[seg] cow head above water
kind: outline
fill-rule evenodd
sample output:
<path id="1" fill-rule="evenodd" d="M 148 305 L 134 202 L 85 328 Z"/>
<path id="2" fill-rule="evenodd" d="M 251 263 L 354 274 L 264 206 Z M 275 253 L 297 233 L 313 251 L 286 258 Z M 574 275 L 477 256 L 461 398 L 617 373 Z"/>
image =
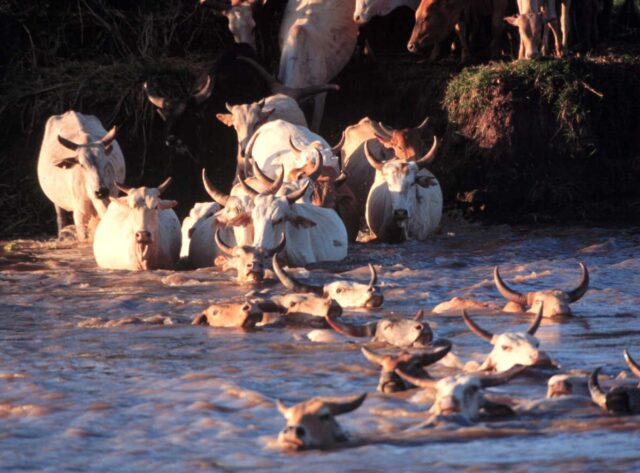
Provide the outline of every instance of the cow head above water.
<path id="1" fill-rule="evenodd" d="M 343 307 L 349 308 L 366 307 L 378 307 L 383 304 L 384 298 L 381 289 L 378 284 L 376 271 L 373 265 L 369 264 L 369 269 L 371 273 L 370 281 L 366 284 L 348 281 L 337 281 L 321 286 L 302 283 L 294 278 L 285 271 L 274 255 L 272 263 L 274 271 L 282 284 L 290 290 L 301 293 L 309 293 L 326 298 L 330 298 L 335 300 Z"/>
<path id="2" fill-rule="evenodd" d="M 422 0 L 415 13 L 415 24 L 410 38 L 407 47 L 410 52 L 417 52 L 424 47 L 428 45 L 434 45 L 446 39 L 454 30 L 455 24 L 459 21 L 462 11 L 469 3 L 465 0 Z"/>
<path id="3" fill-rule="evenodd" d="M 396 158 L 407 161 L 416 160 L 418 156 L 423 156 L 427 151 L 427 147 L 420 134 L 425 130 L 430 117 L 426 117 L 421 124 L 414 128 L 395 129 L 389 128 L 380 122 L 378 124 L 383 133 L 381 134 L 376 133 L 376 137 L 381 144 L 386 148 L 392 149 Z"/>
<path id="4" fill-rule="evenodd" d="M 120 198 L 110 197 L 112 205 L 117 205 L 128 210 L 127 221 L 122 223 L 132 230 L 131 239 L 131 251 L 135 252 L 135 257 L 141 270 L 156 269 L 159 240 L 159 211 L 176 207 L 177 202 L 173 200 L 164 200 L 159 197 L 169 186 L 172 180 L 170 176 L 156 188 L 141 187 L 137 188 L 130 188 L 116 183 L 117 188 L 128 195 Z"/>
<path id="5" fill-rule="evenodd" d="M 515 365 L 532 366 L 553 366 L 547 354 L 539 349 L 539 340 L 534 336 L 542 320 L 543 307 L 540 306 L 537 316 L 530 325 L 526 332 L 507 332 L 496 335 L 478 326 L 468 315 L 465 309 L 462 310 L 462 316 L 467 327 L 476 335 L 492 344 L 494 348 L 479 369 L 495 371 L 506 371 Z"/>
<path id="6" fill-rule="evenodd" d="M 264 313 L 277 312 L 283 313 L 287 310 L 278 304 L 271 301 L 257 301 L 253 302 L 247 301 L 236 303 L 232 302 L 215 304 L 210 305 L 206 310 L 194 317 L 191 325 L 205 325 L 216 327 L 251 329 L 255 328 L 256 324 L 263 321 Z"/>
<path id="7" fill-rule="evenodd" d="M 384 393 L 391 393 L 404 391 L 414 386 L 399 377 L 395 370 L 398 369 L 412 376 L 419 378 L 428 377 L 428 373 L 423 369 L 427 366 L 434 364 L 448 354 L 452 346 L 450 342 L 444 341 L 443 347 L 436 351 L 411 353 L 404 351 L 395 355 L 381 355 L 364 347 L 360 349 L 367 360 L 376 365 L 381 367 L 381 371 L 377 387 L 377 390 Z"/>
<path id="8" fill-rule="evenodd" d="M 598 367 L 591 374 L 588 385 L 592 401 L 603 409 L 612 414 L 623 415 L 629 415 L 640 414 L 640 388 L 634 387 L 617 386 L 606 392 L 600 387 L 598 380 L 598 376 L 602 367 Z"/>
<path id="9" fill-rule="evenodd" d="M 278 443 L 281 448 L 287 450 L 328 449 L 339 446 L 348 441 L 348 437 L 334 417 L 350 412 L 360 407 L 366 397 L 366 393 L 358 396 L 336 400 L 331 400 L 319 398 L 313 398 L 290 407 L 285 406 L 280 400 L 276 401 L 277 408 L 287 421 L 286 427 L 278 434 Z"/>
<path id="10" fill-rule="evenodd" d="M 543 317 L 568 316 L 573 315 L 570 308 L 570 304 L 577 301 L 582 298 L 589 288 L 589 273 L 585 263 L 579 262 L 582 272 L 582 279 L 578 286 L 574 289 L 567 292 L 555 289 L 531 292 L 524 294 L 515 291 L 508 287 L 501 277 L 497 265 L 494 271 L 494 282 L 498 290 L 504 298 L 508 300 L 512 304 L 507 304 L 507 309 L 513 312 L 514 305 L 517 311 L 535 313 L 544 306 Z"/>
<path id="11" fill-rule="evenodd" d="M 589 396 L 588 384 L 588 378 L 586 375 L 572 374 L 559 374 L 551 377 L 547 383 L 547 398 L 554 398 L 564 396 Z"/>
<path id="12" fill-rule="evenodd" d="M 255 133 L 260 126 L 268 121 L 270 117 L 276 110 L 275 108 L 265 109 L 265 99 L 248 104 L 234 105 L 225 104 L 229 113 L 225 114 L 221 113 L 216 114 L 217 119 L 229 127 L 234 126 L 237 136 L 239 153 L 241 158 L 245 158 L 246 149 L 250 139 Z"/>

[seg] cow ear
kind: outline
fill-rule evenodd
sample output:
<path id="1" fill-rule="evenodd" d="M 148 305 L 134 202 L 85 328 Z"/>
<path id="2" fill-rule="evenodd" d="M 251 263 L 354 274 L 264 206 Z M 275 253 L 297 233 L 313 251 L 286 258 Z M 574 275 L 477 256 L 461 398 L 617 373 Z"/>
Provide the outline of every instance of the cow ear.
<path id="1" fill-rule="evenodd" d="M 159 203 L 159 208 L 165 210 L 163 209 L 168 209 L 173 208 L 177 206 L 177 201 L 173 200 L 160 200 Z"/>
<path id="2" fill-rule="evenodd" d="M 293 217 L 287 217 L 286 220 L 292 224 L 297 228 L 310 228 L 316 226 L 315 222 L 311 220 L 301 216 L 297 216 Z"/>
<path id="3" fill-rule="evenodd" d="M 217 119 L 224 124 L 229 127 L 233 126 L 233 116 L 234 115 L 230 114 L 219 113 L 215 115 Z"/>
<path id="4" fill-rule="evenodd" d="M 515 27 L 518 27 L 518 18 L 520 18 L 516 15 L 514 16 L 504 17 L 503 20 L 511 25 Z"/>
<path id="5" fill-rule="evenodd" d="M 70 157 L 61 160 L 55 163 L 55 167 L 56 166 L 62 169 L 69 169 L 80 163 L 76 157 Z"/>

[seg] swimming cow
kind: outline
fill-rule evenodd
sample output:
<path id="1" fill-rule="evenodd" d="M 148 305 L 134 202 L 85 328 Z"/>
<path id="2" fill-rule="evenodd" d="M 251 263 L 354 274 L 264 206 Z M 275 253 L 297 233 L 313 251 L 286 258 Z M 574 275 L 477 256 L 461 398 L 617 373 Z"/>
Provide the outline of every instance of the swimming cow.
<path id="1" fill-rule="evenodd" d="M 591 374 L 588 385 L 591 398 L 596 404 L 607 411 L 612 414 L 631 415 L 640 414 L 640 387 L 616 386 L 606 392 L 601 388 L 598 381 L 598 376 L 602 367 L 598 367 Z M 640 377 L 640 365 L 630 355 L 626 349 L 624 355 L 626 362 L 634 375 Z"/>

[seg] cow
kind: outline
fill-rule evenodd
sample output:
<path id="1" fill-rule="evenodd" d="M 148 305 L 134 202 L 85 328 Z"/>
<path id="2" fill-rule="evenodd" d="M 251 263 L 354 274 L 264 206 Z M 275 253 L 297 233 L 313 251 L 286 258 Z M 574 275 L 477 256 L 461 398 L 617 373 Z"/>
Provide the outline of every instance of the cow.
<path id="1" fill-rule="evenodd" d="M 311 294 L 283 294 L 285 295 L 274 296 L 273 300 L 286 309 L 283 317 L 287 323 L 293 322 L 299 325 L 304 324 L 308 324 L 317 327 L 326 328 L 328 325 L 324 319 L 328 317 L 333 318 L 341 317 L 343 311 L 341 306 L 335 300 Z"/>
<path id="2" fill-rule="evenodd" d="M 385 16 L 397 8 L 404 6 L 408 7 L 415 11 L 420 3 L 420 0 L 356 0 L 353 15 L 354 22 L 359 25 L 363 25 L 370 21 L 374 16 Z"/>
<path id="3" fill-rule="evenodd" d="M 546 397 L 550 399 L 565 396 L 572 396 L 589 397 L 588 382 L 588 376 L 578 373 L 570 373 L 568 374 L 560 374 L 552 376 L 547 382 L 547 392 Z"/>
<path id="4" fill-rule="evenodd" d="M 599 386 L 598 377 L 602 367 L 598 367 L 592 373 L 589 379 L 588 386 L 592 401 L 597 405 L 611 414 L 620 415 L 633 415 L 640 414 L 640 387 L 616 386 L 606 392 Z"/>
<path id="5" fill-rule="evenodd" d="M 328 449 L 338 447 L 348 442 L 349 438 L 335 419 L 336 416 L 353 411 L 362 405 L 366 397 L 366 393 L 352 397 L 339 399 L 313 398 L 295 405 L 288 407 L 280 400 L 276 400 L 277 409 L 285 418 L 287 422 L 286 426 L 279 434 L 277 440 L 278 445 L 284 450 L 300 451 L 310 449 Z"/>
<path id="6" fill-rule="evenodd" d="M 468 328 L 476 335 L 492 344 L 494 348 L 479 368 L 480 371 L 505 371 L 516 365 L 550 367 L 554 367 L 553 363 L 545 352 L 539 349 L 539 340 L 534 336 L 543 318 L 543 307 L 540 306 L 536 317 L 525 332 L 507 332 L 496 335 L 480 327 L 470 318 L 465 309 L 462 310 L 462 317 Z"/>
<path id="7" fill-rule="evenodd" d="M 234 328 L 240 328 L 246 330 L 254 329 L 258 323 L 262 322 L 265 313 L 278 312 L 282 313 L 285 312 L 285 308 L 271 301 L 264 301 L 229 302 L 212 304 L 201 313 L 196 315 L 192 321 L 191 325 L 205 325 L 213 327 Z"/>
<path id="8" fill-rule="evenodd" d="M 303 283 L 297 280 L 287 273 L 277 260 L 275 254 L 272 260 L 272 265 L 275 273 L 282 284 L 290 290 L 300 293 L 310 293 L 318 296 L 331 298 L 335 300 L 344 308 L 369 308 L 378 307 L 382 305 L 384 298 L 380 287 L 377 281 L 377 274 L 373 265 L 369 263 L 369 269 L 371 273 L 370 281 L 366 284 L 348 281 L 336 281 L 320 286 Z"/>
<path id="9" fill-rule="evenodd" d="M 232 0 L 229 2 L 225 2 L 217 0 L 199 0 L 199 3 L 213 8 L 221 15 L 227 18 L 229 30 L 233 36 L 235 42 L 249 44 L 252 48 L 256 49 L 256 42 L 254 32 L 256 25 L 253 15 L 253 9 L 255 4 L 259 2 L 264 3 L 264 0 Z"/>
<path id="10" fill-rule="evenodd" d="M 510 406 L 492 401 L 486 398 L 484 388 L 501 385 L 509 381 L 522 372 L 527 367 L 520 365 L 514 365 L 509 369 L 495 374 L 482 376 L 461 374 L 447 377 L 438 380 L 419 378 L 411 375 L 398 368 L 395 372 L 404 380 L 424 389 L 435 390 L 435 399 L 428 413 L 433 416 L 460 416 L 463 421 L 470 422 L 489 418 L 514 416 L 514 412 Z"/>
<path id="11" fill-rule="evenodd" d="M 396 158 L 385 162 L 380 162 L 371 154 L 367 143 L 365 143 L 365 155 L 369 163 L 376 171 L 376 176 L 367 198 L 365 214 L 367 224 L 372 234 L 382 241 L 394 242 L 412 239 L 424 240 L 439 227 L 442 214 L 443 197 L 438 181 L 425 167 L 435 158 L 439 140 L 434 137 L 433 147 L 421 158 L 414 161 L 405 161 Z"/>
<path id="12" fill-rule="evenodd" d="M 284 84 L 290 87 L 302 87 L 327 83 L 340 72 L 350 59 L 357 43 L 358 27 L 353 20 L 354 0 L 292 0 L 287 3 L 280 28 L 279 41 L 281 53 L 278 78 Z M 326 94 L 316 95 L 311 125 L 311 129 L 318 130 L 321 122 Z"/>
<path id="13" fill-rule="evenodd" d="M 371 342 L 379 342 L 386 343 L 401 348 L 419 348 L 429 346 L 433 339 L 433 333 L 428 323 L 423 321 L 424 312 L 420 309 L 412 319 L 385 318 L 375 322 L 371 322 L 364 325 L 352 325 L 327 317 L 328 324 L 335 330 L 343 335 L 360 338 L 365 337 L 371 337 Z"/>
<path id="14" fill-rule="evenodd" d="M 408 383 L 397 374 L 395 370 L 398 369 L 412 376 L 419 378 L 430 378 L 428 373 L 425 371 L 425 367 L 434 364 L 448 354 L 452 347 L 451 343 L 447 341 L 443 348 L 437 351 L 411 353 L 404 351 L 396 355 L 381 355 L 364 347 L 361 348 L 361 352 L 366 359 L 373 364 L 381 367 L 381 371 L 377 387 L 377 391 L 387 394 L 404 391 L 415 387 L 410 383 Z"/>
<path id="15" fill-rule="evenodd" d="M 116 128 L 106 131 L 97 117 L 72 111 L 68 111 L 61 115 L 53 115 L 47 121 L 38 159 L 37 172 L 40 185 L 45 195 L 54 205 L 56 211 L 58 232 L 59 237 L 66 222 L 66 212 L 72 212 L 78 240 L 85 241 L 89 236 L 88 225 L 92 219 L 104 217 L 109 201 L 109 197 L 118 194 L 114 182 L 125 180 L 125 161 L 121 150 L 115 138 Z"/>
<path id="16" fill-rule="evenodd" d="M 564 291 L 555 289 L 531 292 L 524 294 L 510 289 L 502 279 L 499 272 L 497 265 L 494 270 L 494 282 L 498 290 L 503 297 L 509 301 L 503 310 L 506 312 L 529 313 L 536 313 L 540 307 L 544 307 L 543 317 L 548 317 L 573 316 L 570 304 L 579 300 L 585 295 L 589 287 L 589 273 L 585 264 L 581 262 L 579 264 L 582 270 L 582 278 L 579 284 L 576 288 L 569 291 Z"/>
<path id="17" fill-rule="evenodd" d="M 116 184 L 126 196 L 119 198 L 110 195 L 111 203 L 96 230 L 93 246 L 94 256 L 99 267 L 109 269 L 146 270 L 163 269 L 173 269 L 179 259 L 181 244 L 181 232 L 180 223 L 173 209 L 177 205 L 177 201 L 160 199 L 161 195 L 171 183 L 171 178 L 168 178 L 156 188 L 141 187 L 131 188 Z"/>
<path id="18" fill-rule="evenodd" d="M 182 243 L 180 254 L 180 258 L 188 258 L 192 235 L 195 231 L 196 226 L 200 224 L 204 221 L 209 219 L 222 208 L 217 202 L 196 202 L 190 211 L 188 216 L 184 218 L 181 229 Z"/>
<path id="19" fill-rule="evenodd" d="M 559 22 L 555 6 L 555 0 L 518 0 L 518 15 L 503 18 L 505 21 L 518 29 L 520 38 L 520 44 L 519 48 L 518 59 L 533 59 L 540 56 L 540 45 L 546 47 L 547 35 L 542 33 L 546 33 L 546 26 L 553 32 L 556 48 L 556 54 L 560 57 L 563 53 Z"/>

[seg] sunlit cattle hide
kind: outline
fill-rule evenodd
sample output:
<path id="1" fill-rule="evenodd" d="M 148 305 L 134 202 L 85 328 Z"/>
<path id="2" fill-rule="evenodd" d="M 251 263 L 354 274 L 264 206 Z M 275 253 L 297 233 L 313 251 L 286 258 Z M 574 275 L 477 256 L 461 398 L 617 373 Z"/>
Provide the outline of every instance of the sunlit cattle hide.
<path id="1" fill-rule="evenodd" d="M 479 376 L 461 374 L 436 380 L 417 378 L 399 369 L 396 370 L 397 374 L 407 381 L 419 387 L 436 391 L 435 399 L 428 413 L 434 416 L 447 416 L 458 415 L 469 421 L 475 421 L 483 418 L 502 417 L 514 415 L 514 412 L 510 406 L 488 400 L 485 396 L 484 388 L 500 385 L 509 381 L 523 371 L 527 367 L 516 365 L 505 371 L 491 375 Z"/>
<path id="2" fill-rule="evenodd" d="M 365 144 L 365 154 L 369 163 L 376 171 L 376 177 L 367 197 L 366 210 L 366 221 L 372 233 L 382 241 L 395 242 L 409 239 L 424 240 L 439 226 L 442 214 L 443 197 L 438 180 L 425 168 L 435 157 L 438 145 L 436 137 L 430 151 L 418 161 L 406 161 L 397 159 L 381 162 L 371 154 L 367 144 Z"/>
<path id="3" fill-rule="evenodd" d="M 339 333 L 352 337 L 371 337 L 371 341 L 387 343 L 400 348 L 421 348 L 429 345 L 433 338 L 433 333 L 428 323 L 423 321 L 424 312 L 420 309 L 413 319 L 384 319 L 362 325 L 353 325 L 345 322 L 327 318 L 327 321 L 331 327 Z"/>
<path id="4" fill-rule="evenodd" d="M 316 328 L 327 328 L 326 317 L 336 318 L 342 316 L 342 307 L 335 300 L 318 296 L 311 294 L 287 294 L 279 296 L 274 296 L 273 300 L 287 310 L 281 320 L 287 325 L 304 326 L 310 326 Z"/>
<path id="5" fill-rule="evenodd" d="M 143 270 L 166 269 L 173 269 L 179 258 L 181 243 L 181 234 L 180 223 L 173 209 L 178 203 L 172 200 L 164 200 L 159 197 L 171 183 L 170 177 L 156 188 L 128 188 L 117 184 L 119 189 L 128 195 L 120 198 L 110 197 L 111 203 L 97 228 L 93 245 L 94 256 L 99 267 L 111 269 Z"/>
<path id="6" fill-rule="evenodd" d="M 591 374 L 588 385 L 592 401 L 603 409 L 612 414 L 621 415 L 633 415 L 640 414 L 640 387 L 634 387 L 616 386 L 606 392 L 600 386 L 598 379 L 601 367 L 597 367 Z"/>
<path id="7" fill-rule="evenodd" d="M 532 322 L 526 332 L 507 332 L 496 335 L 478 326 L 468 315 L 463 308 L 462 316 L 467 327 L 476 335 L 492 344 L 494 348 L 478 370 L 499 372 L 505 371 L 516 365 L 531 366 L 554 366 L 547 354 L 539 348 L 540 343 L 534 336 L 541 323 L 543 310 L 541 306 L 536 317 Z"/>
<path id="8" fill-rule="evenodd" d="M 336 416 L 350 412 L 360 407 L 366 397 L 366 393 L 354 397 L 338 399 L 313 398 L 290 407 L 285 406 L 280 400 L 276 401 L 277 408 L 287 421 L 285 428 L 278 435 L 278 445 L 285 450 L 328 449 L 338 447 L 346 443 L 350 439 L 335 419 Z"/>
<path id="9" fill-rule="evenodd" d="M 520 40 L 518 59 L 534 59 L 540 57 L 540 46 L 545 23 L 538 4 L 538 0 L 518 0 L 518 14 L 513 16 L 503 18 L 507 23 L 518 29 Z"/>
<path id="10" fill-rule="evenodd" d="M 272 312 L 285 313 L 286 309 L 279 305 L 271 301 L 247 301 L 243 302 L 229 302 L 212 304 L 200 314 L 196 315 L 192 321 L 192 325 L 206 325 L 214 327 L 253 329 L 259 323 L 263 321 L 264 314 Z"/>
<path id="11" fill-rule="evenodd" d="M 200 4 L 209 6 L 216 10 L 219 14 L 227 18 L 229 30 L 232 34 L 236 43 L 245 43 L 251 45 L 255 50 L 256 46 L 254 31 L 256 26 L 253 15 L 254 4 L 259 3 L 264 3 L 264 0 L 234 0 L 230 1 L 208 0 L 199 0 Z"/>
<path id="12" fill-rule="evenodd" d="M 452 346 L 450 342 L 445 341 L 444 346 L 437 351 L 427 352 L 408 352 L 404 351 L 395 355 L 381 355 L 364 347 L 360 350 L 367 360 L 376 365 L 381 367 L 381 371 L 377 387 L 377 390 L 384 393 L 391 393 L 403 391 L 410 389 L 415 386 L 405 381 L 394 371 L 397 369 L 414 377 L 431 379 L 429 375 L 425 370 L 426 367 L 437 362 L 449 353 Z"/>
<path id="13" fill-rule="evenodd" d="M 66 222 L 66 212 L 72 212 L 77 238 L 82 241 L 88 238 L 88 223 L 95 218 L 100 218 L 105 214 L 110 196 L 118 195 L 114 182 L 122 182 L 125 177 L 125 164 L 123 154 L 115 138 L 116 130 L 114 126 L 108 133 L 103 127 L 99 119 L 94 116 L 67 110 L 64 114 L 51 116 L 47 121 L 38 160 L 37 172 L 40 185 L 47 198 L 55 205 L 59 235 Z"/>
<path id="14" fill-rule="evenodd" d="M 286 272 L 279 263 L 275 255 L 272 262 L 274 271 L 281 283 L 291 291 L 302 293 L 310 293 L 321 297 L 335 299 L 343 308 L 378 307 L 383 304 L 384 298 L 381 289 L 377 281 L 377 274 L 373 265 L 369 264 L 371 275 L 370 281 L 366 284 L 349 281 L 336 281 L 320 286 L 303 283 L 297 280 Z"/>
<path id="15" fill-rule="evenodd" d="M 353 15 L 354 21 L 359 25 L 363 25 L 370 21 L 374 16 L 385 16 L 387 15 L 397 8 L 404 6 L 408 7 L 415 11 L 420 3 L 420 0 L 356 0 L 355 5 L 355 9 Z"/>
<path id="16" fill-rule="evenodd" d="M 577 301 L 583 297 L 589 288 L 589 273 L 585 263 L 579 262 L 582 272 L 582 280 L 576 288 L 566 292 L 556 289 L 530 292 L 523 294 L 515 291 L 508 287 L 501 277 L 497 265 L 494 271 L 494 282 L 496 287 L 503 297 L 509 301 L 504 310 L 507 312 L 520 312 L 537 313 L 540 307 L 544 307 L 543 317 L 569 316 L 573 315 L 569 304 Z"/>
<path id="17" fill-rule="evenodd" d="M 191 241 L 196 226 L 200 224 L 205 220 L 209 219 L 222 207 L 215 202 L 196 202 L 188 214 L 183 221 L 181 229 L 182 239 L 182 244 L 180 254 L 180 258 L 188 258 Z"/>

